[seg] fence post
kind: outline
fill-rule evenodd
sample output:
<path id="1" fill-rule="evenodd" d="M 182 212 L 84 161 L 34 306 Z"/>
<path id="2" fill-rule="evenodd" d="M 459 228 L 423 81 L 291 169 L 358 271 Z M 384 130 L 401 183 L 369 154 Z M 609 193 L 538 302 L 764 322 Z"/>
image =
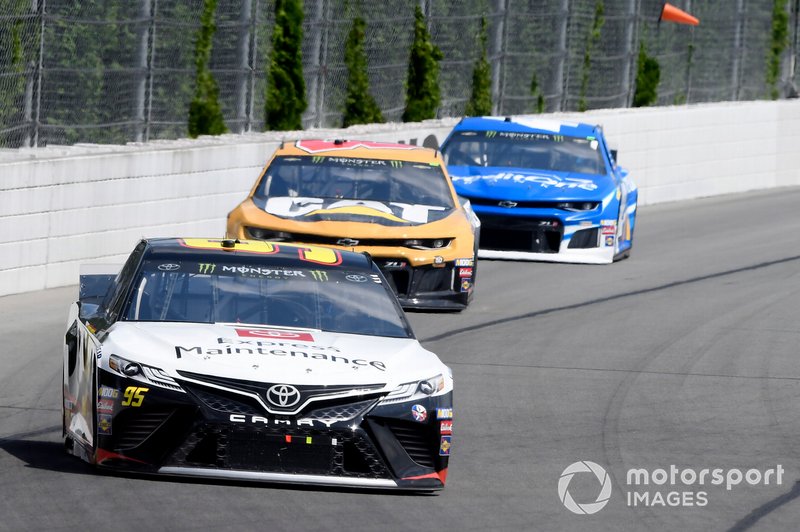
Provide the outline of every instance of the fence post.
<path id="1" fill-rule="evenodd" d="M 797 97 L 797 87 L 793 84 L 796 63 L 797 45 L 797 39 L 798 7 L 800 7 L 800 0 L 786 0 L 786 10 L 789 15 L 789 28 L 788 37 L 789 41 L 787 49 L 784 53 L 782 60 L 782 65 L 780 85 L 781 87 L 780 93 L 782 97 Z"/>
<path id="2" fill-rule="evenodd" d="M 313 30 L 313 38 L 311 62 L 312 71 L 315 71 L 315 75 L 310 78 L 307 94 L 309 95 L 309 100 L 313 106 L 313 127 L 321 127 L 321 120 L 322 108 L 320 92 L 320 88 L 323 83 L 323 67 L 321 63 L 321 58 L 323 54 L 322 46 L 323 48 L 322 28 L 324 13 L 324 0 L 314 2 L 314 7 L 313 18 L 310 26 Z"/>
<path id="3" fill-rule="evenodd" d="M 557 51 L 558 57 L 552 83 L 552 90 L 557 102 L 555 109 L 550 109 L 556 111 L 562 111 L 564 106 L 564 97 L 567 80 L 565 77 L 565 64 L 568 57 L 567 42 L 569 19 L 570 5 L 570 0 L 561 0 L 560 19 L 558 25 L 558 47 Z"/>
<path id="4" fill-rule="evenodd" d="M 737 101 L 739 97 L 741 78 L 740 72 L 741 68 L 741 62 L 743 53 L 742 38 L 744 19 L 744 8 L 745 0 L 737 0 L 736 9 L 736 19 L 734 32 L 733 57 L 731 87 L 731 100 Z"/>
<path id="5" fill-rule="evenodd" d="M 622 100 L 616 104 L 621 107 L 629 107 L 632 105 L 635 89 L 635 82 L 636 64 L 638 60 L 638 43 L 639 39 L 638 30 L 639 0 L 628 0 L 627 15 L 628 21 L 626 27 L 625 46 L 624 55 L 626 59 L 623 64 L 622 81 L 622 86 L 621 88 Z"/>
<path id="6" fill-rule="evenodd" d="M 136 59 L 137 73 L 135 104 L 135 118 L 136 126 L 135 138 L 136 142 L 143 142 L 146 128 L 145 119 L 146 96 L 148 72 L 148 48 L 149 42 L 150 24 L 145 24 L 144 21 L 149 21 L 152 15 L 151 8 L 151 0 L 140 0 L 140 17 L 143 21 L 138 30 L 138 47 Z"/>
<path id="7" fill-rule="evenodd" d="M 495 23 L 492 27 L 491 44 L 491 49 L 489 53 L 490 61 L 493 66 L 492 71 L 491 89 L 492 97 L 492 114 L 497 115 L 501 112 L 502 106 L 501 79 L 504 69 L 504 43 L 505 25 L 507 13 L 507 0 L 493 0 L 494 5 L 493 12 L 498 15 Z"/>
<path id="8" fill-rule="evenodd" d="M 144 142 L 149 142 L 151 131 L 151 123 L 153 99 L 153 83 L 155 63 L 156 35 L 156 19 L 158 7 L 158 0 L 152 0 L 149 39 L 149 50 L 150 52 L 148 61 L 147 76 L 147 106 L 145 122 L 145 129 Z"/>
<path id="9" fill-rule="evenodd" d="M 40 0 L 38 8 L 40 23 L 40 36 L 38 60 L 36 69 L 37 75 L 36 102 L 33 143 L 33 147 L 38 147 L 39 139 L 39 131 L 41 116 L 41 100 L 42 78 L 43 64 L 44 42 L 45 17 L 46 11 L 46 0 Z"/>
<path id="10" fill-rule="evenodd" d="M 238 63 L 236 106 L 236 118 L 238 133 L 243 133 L 247 128 L 247 106 L 248 84 L 248 71 L 250 64 L 250 42 L 251 40 L 250 31 L 252 8 L 252 0 L 243 0 L 241 8 L 239 22 L 240 26 L 238 40 Z"/>
<path id="11" fill-rule="evenodd" d="M 250 30 L 251 34 L 250 47 L 250 60 L 251 62 L 249 72 L 249 102 L 247 118 L 247 132 L 252 131 L 254 120 L 255 77 L 257 61 L 258 61 L 257 52 L 257 27 L 259 8 L 259 0 L 255 0 L 255 5 L 252 13 L 252 17 L 250 22 L 251 26 Z"/>

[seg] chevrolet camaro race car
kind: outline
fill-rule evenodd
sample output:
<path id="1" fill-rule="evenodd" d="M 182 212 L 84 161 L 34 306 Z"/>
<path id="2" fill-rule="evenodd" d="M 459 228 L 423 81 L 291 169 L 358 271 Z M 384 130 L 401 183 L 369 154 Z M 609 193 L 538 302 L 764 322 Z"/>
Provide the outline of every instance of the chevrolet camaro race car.
<path id="1" fill-rule="evenodd" d="M 530 117 L 480 117 L 462 119 L 441 146 L 447 166 L 458 194 L 468 199 L 481 222 L 480 257 L 583 263 L 609 263 L 628 256 L 632 248 L 637 202 L 637 189 L 627 171 L 615 164 L 616 153 L 609 149 L 600 127 L 577 123 L 557 122 Z"/>
<path id="2" fill-rule="evenodd" d="M 405 308 L 462 310 L 468 305 L 474 290 L 479 222 L 468 203 L 462 204 L 454 190 L 439 152 L 432 149 L 410 145 L 338 140 L 334 141 L 302 140 L 291 144 L 283 144 L 264 168 L 249 196 L 228 215 L 227 236 L 231 238 L 272 240 L 322 245 L 368 252 L 379 266 Z"/>
<path id="3" fill-rule="evenodd" d="M 444 487 L 451 448 L 453 379 L 450 369 L 417 342 L 395 296 L 369 255 L 335 249 L 258 241 L 190 239 L 142 239 L 117 275 L 95 270 L 82 272 L 79 300 L 71 306 L 65 338 L 63 384 L 63 434 L 68 452 L 102 468 L 158 474 L 356 487 L 434 490 Z"/>

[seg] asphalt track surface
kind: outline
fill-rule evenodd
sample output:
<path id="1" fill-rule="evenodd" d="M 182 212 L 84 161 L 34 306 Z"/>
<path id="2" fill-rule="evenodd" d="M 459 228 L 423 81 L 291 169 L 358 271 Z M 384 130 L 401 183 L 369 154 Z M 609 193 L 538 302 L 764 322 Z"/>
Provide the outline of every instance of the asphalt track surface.
<path id="1" fill-rule="evenodd" d="M 800 188 L 640 208 L 633 257 L 610 266 L 586 266 L 482 260 L 474 304 L 463 314 L 412 313 L 411 318 L 419 339 L 453 368 L 456 382 L 454 443 L 447 489 L 433 496 L 103 475 L 62 452 L 60 425 L 61 340 L 68 306 L 76 287 L 0 298 L 0 529 L 5 530 L 534 530 L 700 530 L 797 529 L 800 518 L 800 444 Z M 674 464 L 679 468 L 760 469 L 784 467 L 782 484 L 723 486 L 714 485 L 628 486 L 629 468 L 665 469 Z M 559 476 L 570 463 L 585 459 L 607 469 L 613 490 L 607 506 L 594 515 L 574 515 L 561 504 L 557 489 Z M 705 493 L 705 506 L 628 506 L 628 493 L 632 491 Z M 577 503 L 594 502 L 601 485 L 590 472 L 575 475 L 568 489 Z"/>

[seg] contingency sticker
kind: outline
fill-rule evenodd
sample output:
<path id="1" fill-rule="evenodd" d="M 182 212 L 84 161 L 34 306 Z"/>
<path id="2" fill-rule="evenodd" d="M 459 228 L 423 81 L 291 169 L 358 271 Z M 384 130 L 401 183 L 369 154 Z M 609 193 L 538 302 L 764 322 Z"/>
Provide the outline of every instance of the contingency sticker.
<path id="1" fill-rule="evenodd" d="M 443 435 L 441 438 L 439 454 L 441 456 L 449 456 L 451 451 L 451 440 L 452 436 L 447 435 Z"/>

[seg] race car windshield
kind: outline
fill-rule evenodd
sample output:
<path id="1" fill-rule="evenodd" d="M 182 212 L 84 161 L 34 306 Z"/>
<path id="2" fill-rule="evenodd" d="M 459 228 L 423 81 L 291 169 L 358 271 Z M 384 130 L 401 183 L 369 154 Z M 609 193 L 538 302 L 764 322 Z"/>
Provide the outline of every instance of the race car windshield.
<path id="1" fill-rule="evenodd" d="M 163 271 L 163 261 L 150 260 L 144 263 L 138 275 L 124 313 L 124 319 L 131 321 L 159 321 L 206 323 L 238 323 L 316 329 L 333 332 L 392 337 L 410 337 L 411 333 L 397 306 L 378 275 L 348 270 L 292 268 L 236 263 L 208 263 L 170 261 L 171 271 Z"/>
<path id="2" fill-rule="evenodd" d="M 593 174 L 605 174 L 606 169 L 597 138 L 591 137 L 570 137 L 556 134 L 485 131 L 465 131 L 455 133 L 442 149 L 447 166 L 503 167 L 526 168 L 572 173 Z"/>
<path id="3" fill-rule="evenodd" d="M 439 165 L 435 165 L 394 160 L 349 158 L 343 157 L 284 157 L 275 157 L 260 183 L 255 196 L 260 198 L 277 197 L 292 197 L 357 200 L 430 206 L 450 210 L 455 205 L 443 171 Z"/>

